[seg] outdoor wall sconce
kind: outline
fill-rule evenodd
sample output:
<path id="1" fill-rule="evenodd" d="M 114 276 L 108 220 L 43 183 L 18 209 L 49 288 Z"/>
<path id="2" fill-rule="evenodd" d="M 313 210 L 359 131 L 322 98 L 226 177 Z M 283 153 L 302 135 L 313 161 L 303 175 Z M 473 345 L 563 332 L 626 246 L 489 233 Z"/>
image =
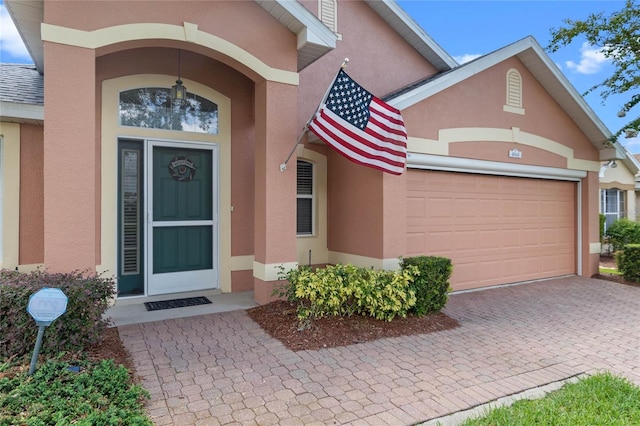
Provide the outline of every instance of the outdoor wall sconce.
<path id="1" fill-rule="evenodd" d="M 171 95 L 172 103 L 182 104 L 186 98 L 187 90 L 182 81 L 180 77 L 181 72 L 181 52 L 182 51 L 178 50 L 178 79 L 176 80 L 176 84 L 172 86 L 171 91 Z"/>

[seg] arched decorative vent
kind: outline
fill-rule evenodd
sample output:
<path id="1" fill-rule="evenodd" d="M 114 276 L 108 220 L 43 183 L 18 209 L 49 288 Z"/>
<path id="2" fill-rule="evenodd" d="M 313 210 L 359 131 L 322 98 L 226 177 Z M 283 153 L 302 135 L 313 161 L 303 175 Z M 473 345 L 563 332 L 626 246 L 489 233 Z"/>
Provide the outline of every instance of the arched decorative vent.
<path id="1" fill-rule="evenodd" d="M 337 32 L 337 0 L 319 0 L 319 17 L 322 22 L 330 29 L 334 32 Z"/>
<path id="2" fill-rule="evenodd" d="M 506 103 L 503 108 L 504 111 L 513 113 L 522 114 L 524 115 L 524 110 L 522 106 L 522 79 L 520 73 L 515 69 L 511 69 L 507 72 L 506 79 Z"/>

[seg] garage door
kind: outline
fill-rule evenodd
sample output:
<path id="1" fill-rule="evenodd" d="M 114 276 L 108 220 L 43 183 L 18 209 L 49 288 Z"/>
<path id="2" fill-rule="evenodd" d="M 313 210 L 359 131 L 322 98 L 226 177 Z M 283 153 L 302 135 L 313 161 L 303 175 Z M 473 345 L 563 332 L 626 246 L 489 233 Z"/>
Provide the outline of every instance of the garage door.
<path id="1" fill-rule="evenodd" d="M 576 182 L 462 173 L 416 170 L 408 170 L 407 251 L 409 256 L 424 254 L 451 257 L 454 267 L 451 283 L 454 291 L 559 276 L 576 273 Z"/>

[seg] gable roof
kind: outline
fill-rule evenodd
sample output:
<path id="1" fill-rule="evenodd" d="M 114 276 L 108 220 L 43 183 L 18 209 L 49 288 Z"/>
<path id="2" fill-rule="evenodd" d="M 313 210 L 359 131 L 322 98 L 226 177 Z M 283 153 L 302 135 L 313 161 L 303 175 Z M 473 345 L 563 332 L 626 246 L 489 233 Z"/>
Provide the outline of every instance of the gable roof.
<path id="1" fill-rule="evenodd" d="M 44 119 L 44 78 L 37 70 L 34 65 L 16 64 L 0 64 L 0 121 L 31 123 L 42 123 Z"/>
<path id="2" fill-rule="evenodd" d="M 637 176 L 640 171 L 640 162 L 637 156 L 630 153 L 625 149 L 625 157 L 622 161 L 625 166 L 634 176 Z M 636 179 L 640 178 L 640 177 L 636 177 Z"/>
<path id="3" fill-rule="evenodd" d="M 625 149 L 617 142 L 612 144 L 610 139 L 613 135 L 544 51 L 540 45 L 531 35 L 514 43 L 444 73 L 424 79 L 385 97 L 385 101 L 402 110 L 409 107 L 442 91 L 511 57 L 517 57 L 546 90 L 550 95 L 572 119 L 591 142 L 600 152 L 601 160 L 618 159 L 625 159 Z"/>

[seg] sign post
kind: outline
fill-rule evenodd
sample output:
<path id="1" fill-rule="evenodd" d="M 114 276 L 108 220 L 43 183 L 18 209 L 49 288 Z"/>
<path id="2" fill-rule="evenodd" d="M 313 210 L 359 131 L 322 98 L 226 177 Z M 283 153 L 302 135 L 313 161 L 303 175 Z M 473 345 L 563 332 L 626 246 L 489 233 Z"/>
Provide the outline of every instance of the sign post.
<path id="1" fill-rule="evenodd" d="M 38 356 L 40 350 L 45 329 L 49 325 L 66 311 L 68 300 L 67 296 L 59 288 L 43 288 L 30 296 L 27 311 L 34 319 L 39 328 L 29 371 L 28 375 L 32 375 L 35 370 Z"/>

